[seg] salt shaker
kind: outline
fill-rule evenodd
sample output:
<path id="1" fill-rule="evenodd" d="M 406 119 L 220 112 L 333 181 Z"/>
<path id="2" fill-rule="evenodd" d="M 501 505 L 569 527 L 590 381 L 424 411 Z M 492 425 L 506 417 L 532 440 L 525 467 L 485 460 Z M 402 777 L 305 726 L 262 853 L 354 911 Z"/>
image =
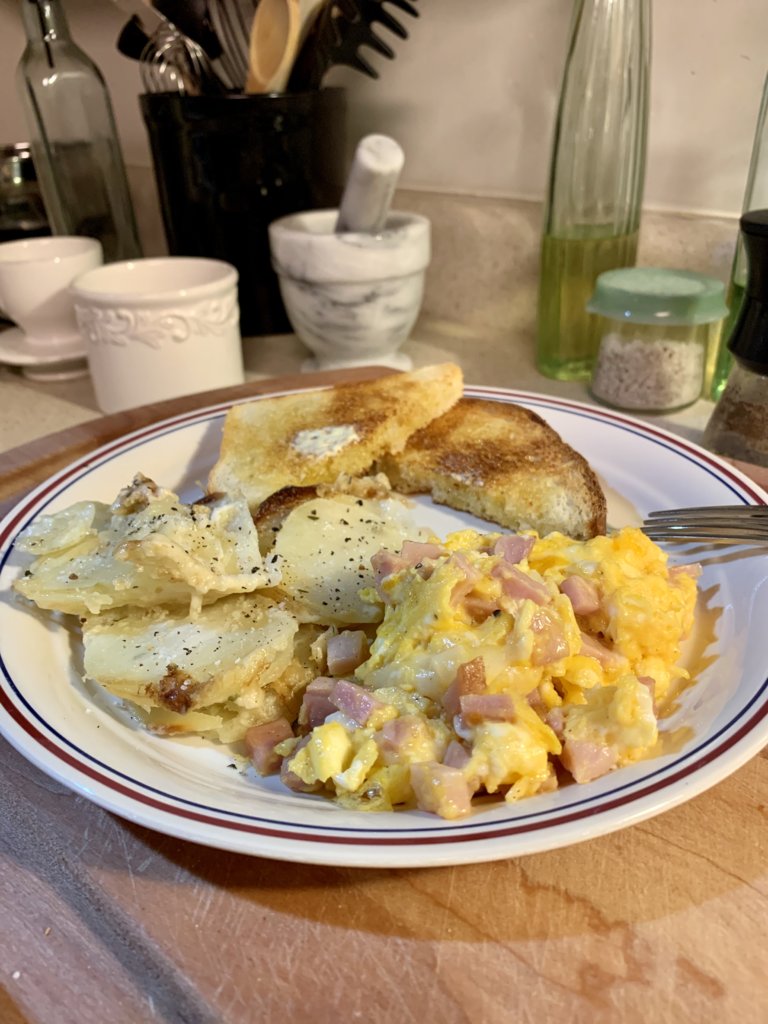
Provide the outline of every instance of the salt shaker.
<path id="1" fill-rule="evenodd" d="M 591 385 L 592 394 L 601 401 L 618 408 L 648 412 L 666 412 L 689 405 L 701 397 L 705 372 L 716 326 L 727 313 L 724 284 L 719 280 L 688 271 L 644 267 L 613 269 L 600 274 L 587 309 L 597 315 L 599 344 Z"/>
<path id="2" fill-rule="evenodd" d="M 716 453 L 768 468 L 768 209 L 745 213 L 740 220 L 741 234 L 747 258 L 748 274 L 741 311 L 727 346 L 734 357 L 734 365 L 724 390 L 705 430 L 704 445 Z"/>

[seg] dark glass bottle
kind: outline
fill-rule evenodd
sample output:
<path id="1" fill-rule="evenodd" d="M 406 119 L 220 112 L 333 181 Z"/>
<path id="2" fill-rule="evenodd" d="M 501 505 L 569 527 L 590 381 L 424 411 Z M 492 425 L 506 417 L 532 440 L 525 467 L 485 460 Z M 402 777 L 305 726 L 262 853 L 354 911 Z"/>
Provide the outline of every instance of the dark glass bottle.
<path id="1" fill-rule="evenodd" d="M 768 467 L 768 210 L 746 212 L 740 220 L 741 236 L 747 261 L 747 279 L 739 315 L 727 344 L 735 362 L 732 371 L 705 431 L 704 444 L 711 450 L 732 458 Z"/>
<path id="2" fill-rule="evenodd" d="M 55 234 L 84 235 L 96 238 L 103 244 L 105 262 L 141 256 L 137 229 L 109 96 L 103 77 L 93 61 L 72 41 L 61 4 L 56 0 L 21 0 L 21 13 L 28 42 L 17 67 L 17 83 L 29 130 L 34 162 L 50 225 Z"/>
<path id="3" fill-rule="evenodd" d="M 740 314 L 747 275 L 747 264 L 742 234 L 740 234 L 736 245 L 727 297 L 727 302 L 730 312 L 721 332 L 719 342 L 712 361 L 711 379 L 708 383 L 709 397 L 715 400 L 721 395 L 732 366 L 732 356 L 727 346 Z M 768 75 L 766 75 L 759 112 L 742 208 L 742 212 L 765 208 L 768 203 Z"/>

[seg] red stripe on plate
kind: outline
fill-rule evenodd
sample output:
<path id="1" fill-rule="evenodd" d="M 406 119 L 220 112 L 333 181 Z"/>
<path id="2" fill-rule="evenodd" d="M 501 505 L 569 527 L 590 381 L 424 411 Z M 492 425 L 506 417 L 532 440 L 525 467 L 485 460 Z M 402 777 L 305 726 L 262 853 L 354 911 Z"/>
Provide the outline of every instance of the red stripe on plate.
<path id="1" fill-rule="evenodd" d="M 340 835 L 297 831 L 222 818 L 176 805 L 129 787 L 74 757 L 38 729 L 10 700 L 6 692 L 0 689 L 0 704 L 17 724 L 44 749 L 86 777 L 131 800 L 173 816 L 232 831 L 307 842 L 344 845 L 408 846 L 435 845 L 459 842 L 474 842 L 520 835 L 593 817 L 637 801 L 660 791 L 689 776 L 714 760 L 745 736 L 768 715 L 768 702 L 719 745 L 671 775 L 642 788 L 589 807 L 550 816 L 541 820 L 500 827 L 478 825 L 479 833 L 449 832 L 426 836 L 418 834 L 378 836 L 368 833 L 360 835 Z M 116 814 L 126 814 L 118 809 L 110 807 Z"/>

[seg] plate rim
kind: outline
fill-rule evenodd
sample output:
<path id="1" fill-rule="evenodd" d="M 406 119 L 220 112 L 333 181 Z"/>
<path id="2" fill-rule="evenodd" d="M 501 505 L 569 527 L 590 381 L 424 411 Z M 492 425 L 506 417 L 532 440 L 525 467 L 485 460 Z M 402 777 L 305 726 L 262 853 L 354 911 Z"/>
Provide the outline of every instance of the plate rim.
<path id="1" fill-rule="evenodd" d="M 152 812 L 143 810 L 144 802 L 135 792 L 124 786 L 128 807 L 107 798 L 115 782 L 103 782 L 95 775 L 94 782 L 108 790 L 106 795 L 55 770 L 63 752 L 31 724 L 8 698 L 4 680 L 0 686 L 0 731 L 17 750 L 47 774 L 106 809 L 156 831 L 220 849 L 302 863 L 371 866 L 410 867 L 490 861 L 570 845 L 616 831 L 663 812 L 709 789 L 745 764 L 768 740 L 755 732 L 759 722 L 768 715 L 768 704 L 692 767 L 680 770 L 656 787 L 646 785 L 662 768 L 620 788 L 639 786 L 641 791 L 619 801 L 629 812 L 617 821 L 607 816 L 617 801 L 602 803 L 592 813 L 590 829 L 584 836 L 553 835 L 545 844 L 517 841 L 524 849 L 509 849 L 505 841 L 522 833 L 527 836 L 583 818 L 585 813 L 566 814 L 570 807 L 562 808 L 557 820 L 523 828 L 514 822 L 466 823 L 464 833 L 448 827 L 431 827 L 432 836 L 414 838 L 413 829 L 382 829 L 385 835 L 374 838 L 369 830 L 361 830 L 360 838 L 339 837 L 326 833 L 322 837 L 280 833 L 262 826 L 238 826 L 243 842 L 221 842 L 220 829 L 236 835 L 230 825 L 213 819 L 204 825 L 204 831 L 188 825 L 177 809 L 159 806 Z M 49 504 L 61 483 L 71 485 L 80 475 L 95 471 L 114 454 L 199 422 L 212 422 L 233 405 L 284 395 L 328 388 L 309 385 L 240 399 L 220 402 L 158 420 L 105 443 L 73 460 L 25 494 L 0 521 L 0 568 L 4 566 L 20 530 L 39 509 L 42 500 Z M 678 456 L 682 449 L 700 465 L 702 461 L 715 468 L 718 480 L 725 476 L 756 503 L 768 504 L 768 493 L 736 467 L 671 430 L 616 411 L 576 400 L 523 390 L 467 385 L 464 395 L 537 405 L 580 414 L 599 422 L 608 421 L 669 445 Z M 6 715 L 28 734 L 30 725 L 36 732 L 34 754 L 4 727 Z M 730 750 L 739 742 L 738 757 L 731 756 L 726 770 L 712 778 L 701 770 Z M 692 776 L 686 788 L 666 793 L 663 802 L 649 800 L 657 789 L 669 789 L 679 776 Z M 254 835 L 276 839 L 281 848 L 254 849 L 248 837 Z M 351 846 L 359 856 L 351 860 L 337 856 L 340 845 Z M 768 685 L 767 679 L 740 713 L 740 717 L 756 702 Z M 73 756 L 71 766 L 76 775 L 91 773 Z M 6 669 L 0 646 L 3 679 L 14 685 Z M 171 828 L 158 823 L 156 814 L 171 819 Z M 483 844 L 500 844 L 501 848 L 480 849 Z M 165 793 L 169 803 L 184 799 Z M 717 734 L 731 732 L 732 721 Z M 298 822 L 298 829 L 311 828 L 305 822 Z M 341 824 L 337 831 L 351 831 Z M 38 746 L 50 756 L 41 755 Z M 120 773 L 107 766 L 107 772 Z M 752 742 L 741 742 L 751 735 Z"/>

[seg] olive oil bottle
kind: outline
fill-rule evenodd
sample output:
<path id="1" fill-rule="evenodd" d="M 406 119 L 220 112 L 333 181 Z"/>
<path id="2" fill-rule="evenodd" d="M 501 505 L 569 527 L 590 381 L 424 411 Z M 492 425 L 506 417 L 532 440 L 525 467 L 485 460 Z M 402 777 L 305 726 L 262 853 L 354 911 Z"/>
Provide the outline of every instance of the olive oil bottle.
<path id="1" fill-rule="evenodd" d="M 581 229 L 575 228 L 566 236 L 543 235 L 541 256 L 541 280 L 538 316 L 539 334 L 537 364 L 540 371 L 547 376 L 562 379 L 589 379 L 599 340 L 599 319 L 585 310 L 598 275 L 606 270 L 634 265 L 636 257 L 638 233 L 615 235 L 610 226 L 587 226 Z"/>
<path id="2" fill-rule="evenodd" d="M 543 229 L 538 312 L 537 367 L 546 376 L 562 379 L 588 379 L 591 373 L 598 346 L 596 319 L 585 310 L 598 275 L 607 270 L 635 264 L 645 173 L 649 89 L 651 0 L 574 0 L 573 18 L 556 120 Z"/>

